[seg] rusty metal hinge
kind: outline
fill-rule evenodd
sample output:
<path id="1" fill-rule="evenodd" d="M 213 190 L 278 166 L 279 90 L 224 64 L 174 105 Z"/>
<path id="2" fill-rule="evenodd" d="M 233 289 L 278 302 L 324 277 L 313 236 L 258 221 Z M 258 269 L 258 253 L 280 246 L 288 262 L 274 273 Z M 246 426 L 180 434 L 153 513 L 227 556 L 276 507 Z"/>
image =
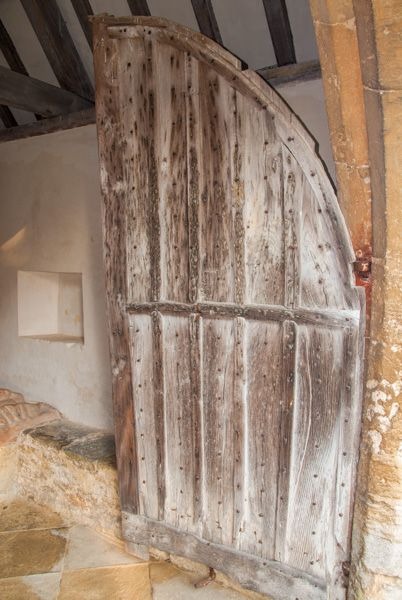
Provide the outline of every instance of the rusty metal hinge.
<path id="1" fill-rule="evenodd" d="M 371 274 L 371 267 L 372 261 L 371 256 L 364 255 L 361 250 L 356 250 L 356 260 L 353 264 L 356 275 L 363 279 L 368 279 Z"/>

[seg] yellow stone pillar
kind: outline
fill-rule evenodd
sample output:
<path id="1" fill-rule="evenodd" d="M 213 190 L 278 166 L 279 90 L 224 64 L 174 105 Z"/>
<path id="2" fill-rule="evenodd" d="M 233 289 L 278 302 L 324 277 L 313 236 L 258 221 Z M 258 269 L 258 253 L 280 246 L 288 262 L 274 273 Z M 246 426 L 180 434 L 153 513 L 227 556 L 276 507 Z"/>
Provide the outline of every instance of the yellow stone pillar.
<path id="1" fill-rule="evenodd" d="M 402 0 L 310 0 L 322 65 L 329 120 L 336 163 L 340 200 L 356 250 L 369 239 L 367 211 L 372 197 L 371 215 L 373 256 L 372 274 L 373 284 L 370 337 L 366 350 L 367 364 L 361 450 L 353 532 L 351 582 L 348 597 L 360 600 L 398 600 L 402 597 L 402 276 Z M 370 169 L 368 174 L 364 167 L 367 157 Z M 368 141 L 364 151 L 364 135 Z"/>

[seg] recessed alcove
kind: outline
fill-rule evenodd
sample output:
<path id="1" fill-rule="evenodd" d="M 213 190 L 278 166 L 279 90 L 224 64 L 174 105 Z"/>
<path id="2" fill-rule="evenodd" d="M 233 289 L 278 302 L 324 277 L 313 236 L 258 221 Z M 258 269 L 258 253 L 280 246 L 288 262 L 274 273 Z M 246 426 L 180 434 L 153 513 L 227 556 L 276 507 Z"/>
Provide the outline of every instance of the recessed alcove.
<path id="1" fill-rule="evenodd" d="M 52 341 L 71 342 L 84 342 L 82 286 L 82 273 L 67 273 L 28 271 L 18 271 L 18 336 Z"/>

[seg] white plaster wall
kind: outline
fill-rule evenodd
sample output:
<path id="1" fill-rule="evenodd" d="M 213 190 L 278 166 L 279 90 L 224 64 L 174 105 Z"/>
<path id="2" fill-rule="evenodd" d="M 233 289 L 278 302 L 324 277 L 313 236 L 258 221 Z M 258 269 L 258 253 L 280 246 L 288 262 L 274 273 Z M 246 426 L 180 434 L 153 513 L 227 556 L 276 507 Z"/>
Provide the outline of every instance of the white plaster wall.
<path id="1" fill-rule="evenodd" d="M 50 402 L 70 419 L 90 425 L 108 428 L 112 426 L 112 412 L 110 370 L 106 329 L 104 279 L 102 259 L 99 178 L 95 125 L 83 128 L 1 144 L 0 151 L 0 386 L 9 387 L 24 394 L 28 400 Z M 19 338 L 17 332 L 17 270 L 49 271 L 82 273 L 84 324 L 84 345 Z M 321 153 L 333 173 L 333 166 L 321 82 L 314 81 L 282 86 L 279 91 L 305 122 L 319 142 Z"/>
<path id="2" fill-rule="evenodd" d="M 112 426 L 111 384 L 105 314 L 104 276 L 102 262 L 99 182 L 95 125 L 82 128 L 0 145 L 0 386 L 9 387 L 24 394 L 29 401 L 46 401 L 55 406 L 70 419 L 90 425 L 108 428 Z M 17 270 L 49 271 L 82 273 L 85 344 L 74 344 L 19 338 L 17 330 Z"/>

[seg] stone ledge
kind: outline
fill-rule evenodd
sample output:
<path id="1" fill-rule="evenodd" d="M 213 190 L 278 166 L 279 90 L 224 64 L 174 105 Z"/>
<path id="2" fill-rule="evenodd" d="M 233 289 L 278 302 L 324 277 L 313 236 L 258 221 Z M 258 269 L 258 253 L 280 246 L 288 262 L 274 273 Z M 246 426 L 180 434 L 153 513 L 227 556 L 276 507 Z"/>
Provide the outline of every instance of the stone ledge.
<path id="1" fill-rule="evenodd" d="M 114 436 L 110 433 L 62 420 L 24 431 L 20 434 L 18 446 L 18 460 L 17 491 L 19 496 L 33 500 L 39 504 L 49 506 L 54 510 L 73 522 L 79 523 L 100 529 L 116 537 L 121 538 L 121 522 L 114 443 Z"/>

